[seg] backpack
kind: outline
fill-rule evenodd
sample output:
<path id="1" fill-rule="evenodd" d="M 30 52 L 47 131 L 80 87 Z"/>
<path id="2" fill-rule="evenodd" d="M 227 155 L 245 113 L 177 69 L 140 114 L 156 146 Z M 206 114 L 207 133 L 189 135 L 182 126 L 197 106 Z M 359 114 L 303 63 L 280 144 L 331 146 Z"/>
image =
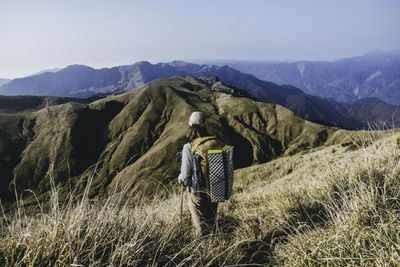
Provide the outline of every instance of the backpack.
<path id="1" fill-rule="evenodd" d="M 191 191 L 197 196 L 205 193 L 213 203 L 229 200 L 232 194 L 233 180 L 234 176 L 233 159 L 233 146 L 225 146 L 213 136 L 209 137 L 198 138 L 192 142 L 191 150 L 193 157 L 193 167 Z"/>

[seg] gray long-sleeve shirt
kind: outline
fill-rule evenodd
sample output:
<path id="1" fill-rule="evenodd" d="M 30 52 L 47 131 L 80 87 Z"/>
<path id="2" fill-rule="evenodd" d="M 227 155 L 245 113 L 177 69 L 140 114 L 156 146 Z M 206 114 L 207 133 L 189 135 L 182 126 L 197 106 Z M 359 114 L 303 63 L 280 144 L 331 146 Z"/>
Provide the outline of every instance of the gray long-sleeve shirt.
<path id="1" fill-rule="evenodd" d="M 191 179 L 191 174 L 193 165 L 193 161 L 191 151 L 191 145 L 190 143 L 186 143 L 183 147 L 182 152 L 181 171 L 178 177 L 179 182 L 183 184 L 189 179 Z"/>

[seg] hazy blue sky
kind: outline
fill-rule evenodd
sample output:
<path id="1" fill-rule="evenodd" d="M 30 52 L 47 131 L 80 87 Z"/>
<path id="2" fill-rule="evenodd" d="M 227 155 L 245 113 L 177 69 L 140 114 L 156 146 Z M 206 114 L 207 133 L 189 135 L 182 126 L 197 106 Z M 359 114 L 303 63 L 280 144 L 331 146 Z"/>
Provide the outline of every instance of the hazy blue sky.
<path id="1" fill-rule="evenodd" d="M 128 64 L 143 60 L 154 62 L 175 60 L 208 59 L 283 60 L 333 60 L 338 58 L 359 55 L 374 49 L 389 50 L 400 48 L 400 1 L 396 0 L 209 0 L 194 1 L 182 0 L 163 0 L 139 1 L 117 0 L 34 0 L 0 0 L 0 78 L 13 78 L 28 75 L 41 70 L 56 67 L 64 67 L 71 64 L 85 64 L 96 68 Z"/>

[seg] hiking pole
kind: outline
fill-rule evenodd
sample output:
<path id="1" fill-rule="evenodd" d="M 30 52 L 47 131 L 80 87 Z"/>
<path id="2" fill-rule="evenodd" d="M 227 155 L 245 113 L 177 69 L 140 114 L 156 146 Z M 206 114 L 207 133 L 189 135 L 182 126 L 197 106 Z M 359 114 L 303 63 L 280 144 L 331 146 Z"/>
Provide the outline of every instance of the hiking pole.
<path id="1" fill-rule="evenodd" d="M 181 198 L 180 213 L 180 224 L 179 233 L 181 233 L 182 229 L 183 213 L 183 205 L 184 189 L 185 189 L 183 185 L 181 185 Z"/>

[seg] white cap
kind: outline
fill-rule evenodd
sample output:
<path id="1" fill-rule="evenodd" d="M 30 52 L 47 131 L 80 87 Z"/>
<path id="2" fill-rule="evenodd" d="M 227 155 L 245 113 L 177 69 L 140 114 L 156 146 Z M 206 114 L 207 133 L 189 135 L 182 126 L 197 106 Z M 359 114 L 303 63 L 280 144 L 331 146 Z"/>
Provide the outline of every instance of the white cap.
<path id="1" fill-rule="evenodd" d="M 189 120 L 189 126 L 192 126 L 194 124 L 201 126 L 204 126 L 205 124 L 205 115 L 204 113 L 199 111 L 196 111 L 192 113 Z"/>

